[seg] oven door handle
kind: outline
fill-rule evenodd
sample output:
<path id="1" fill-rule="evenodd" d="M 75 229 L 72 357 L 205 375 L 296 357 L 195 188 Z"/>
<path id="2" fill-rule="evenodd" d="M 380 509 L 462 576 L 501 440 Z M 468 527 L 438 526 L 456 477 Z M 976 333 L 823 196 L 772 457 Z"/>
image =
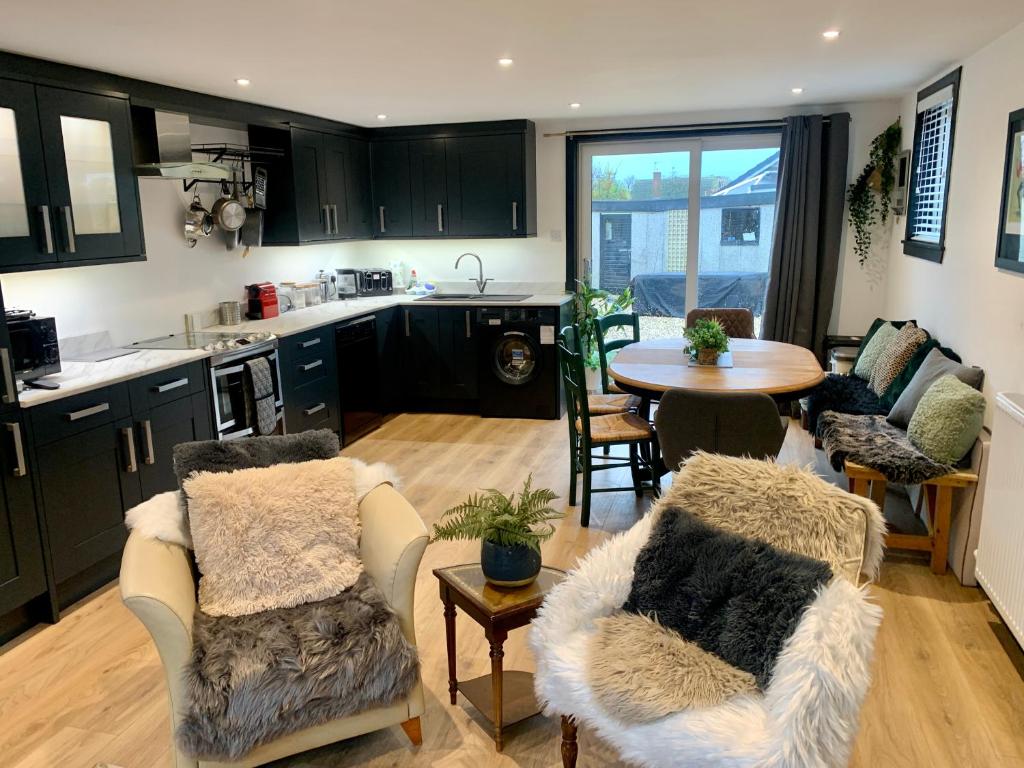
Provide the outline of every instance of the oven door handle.
<path id="1" fill-rule="evenodd" d="M 235 366 L 231 366 L 224 368 L 216 368 L 213 370 L 214 376 L 219 378 L 244 371 L 244 365 L 237 365 Z"/>

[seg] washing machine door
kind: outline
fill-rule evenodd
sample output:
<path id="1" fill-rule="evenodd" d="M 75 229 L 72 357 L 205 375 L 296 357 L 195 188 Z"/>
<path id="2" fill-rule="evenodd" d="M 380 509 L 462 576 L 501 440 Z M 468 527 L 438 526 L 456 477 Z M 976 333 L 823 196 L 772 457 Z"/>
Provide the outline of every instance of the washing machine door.
<path id="1" fill-rule="evenodd" d="M 524 333 L 517 331 L 507 331 L 495 341 L 491 358 L 491 370 L 500 381 L 512 386 L 523 386 L 535 379 L 539 372 L 540 351 L 535 340 Z"/>

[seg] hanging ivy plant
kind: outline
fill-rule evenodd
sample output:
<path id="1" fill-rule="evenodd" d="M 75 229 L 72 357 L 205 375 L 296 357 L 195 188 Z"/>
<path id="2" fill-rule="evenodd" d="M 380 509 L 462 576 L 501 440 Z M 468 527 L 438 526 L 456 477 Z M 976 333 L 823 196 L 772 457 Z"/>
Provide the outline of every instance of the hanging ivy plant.
<path id="1" fill-rule="evenodd" d="M 872 140 L 869 160 L 854 183 L 849 186 L 847 196 L 850 224 L 854 231 L 855 241 L 854 250 L 862 267 L 870 254 L 872 228 L 879 223 L 885 223 L 888 219 L 892 203 L 892 193 L 895 182 L 895 160 L 901 149 L 902 135 L 901 121 L 897 120 Z"/>

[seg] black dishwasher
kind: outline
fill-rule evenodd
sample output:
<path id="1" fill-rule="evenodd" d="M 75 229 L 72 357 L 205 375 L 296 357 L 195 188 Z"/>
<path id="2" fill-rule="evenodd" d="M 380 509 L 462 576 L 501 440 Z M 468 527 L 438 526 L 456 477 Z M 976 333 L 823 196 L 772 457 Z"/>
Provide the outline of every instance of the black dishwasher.
<path id="1" fill-rule="evenodd" d="M 348 445 L 382 424 L 383 412 L 375 317 L 370 316 L 339 325 L 336 329 L 336 346 L 341 416 L 341 433 L 343 445 Z"/>

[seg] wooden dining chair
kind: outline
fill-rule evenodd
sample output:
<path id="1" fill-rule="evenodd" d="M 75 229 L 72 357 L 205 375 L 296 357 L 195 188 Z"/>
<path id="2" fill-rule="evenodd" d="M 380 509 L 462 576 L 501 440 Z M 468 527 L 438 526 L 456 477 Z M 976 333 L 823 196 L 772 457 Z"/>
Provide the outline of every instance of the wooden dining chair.
<path id="1" fill-rule="evenodd" d="M 570 442 L 570 481 L 569 504 L 574 507 L 577 502 L 577 477 L 583 475 L 581 519 L 581 526 L 589 527 L 591 499 L 593 493 L 633 490 L 638 498 L 644 493 L 642 471 L 647 469 L 656 484 L 658 476 L 645 456 L 656 455 L 652 445 L 656 439 L 652 428 L 648 421 L 635 413 L 627 412 L 599 415 L 591 414 L 586 386 L 584 361 L 580 348 L 578 328 L 574 326 L 565 326 L 558 337 L 559 360 L 566 401 Z M 632 486 L 592 488 L 592 477 L 595 472 L 627 467 L 631 470 Z M 628 447 L 628 457 L 608 456 L 592 453 L 596 447 L 624 445 Z"/>
<path id="2" fill-rule="evenodd" d="M 755 339 L 753 313 L 747 308 L 697 308 L 689 311 L 686 316 L 686 324 L 688 328 L 693 326 L 697 320 L 706 319 L 716 319 L 722 326 L 727 336 L 731 338 L 742 338 Z"/>
<path id="3" fill-rule="evenodd" d="M 640 337 L 639 315 L 631 313 L 617 313 L 598 318 L 594 321 L 595 333 L 598 350 L 602 387 L 603 393 L 624 393 L 608 375 L 608 353 L 639 341 Z M 609 331 L 620 328 L 628 329 L 630 336 L 626 338 L 609 340 L 605 337 Z"/>

